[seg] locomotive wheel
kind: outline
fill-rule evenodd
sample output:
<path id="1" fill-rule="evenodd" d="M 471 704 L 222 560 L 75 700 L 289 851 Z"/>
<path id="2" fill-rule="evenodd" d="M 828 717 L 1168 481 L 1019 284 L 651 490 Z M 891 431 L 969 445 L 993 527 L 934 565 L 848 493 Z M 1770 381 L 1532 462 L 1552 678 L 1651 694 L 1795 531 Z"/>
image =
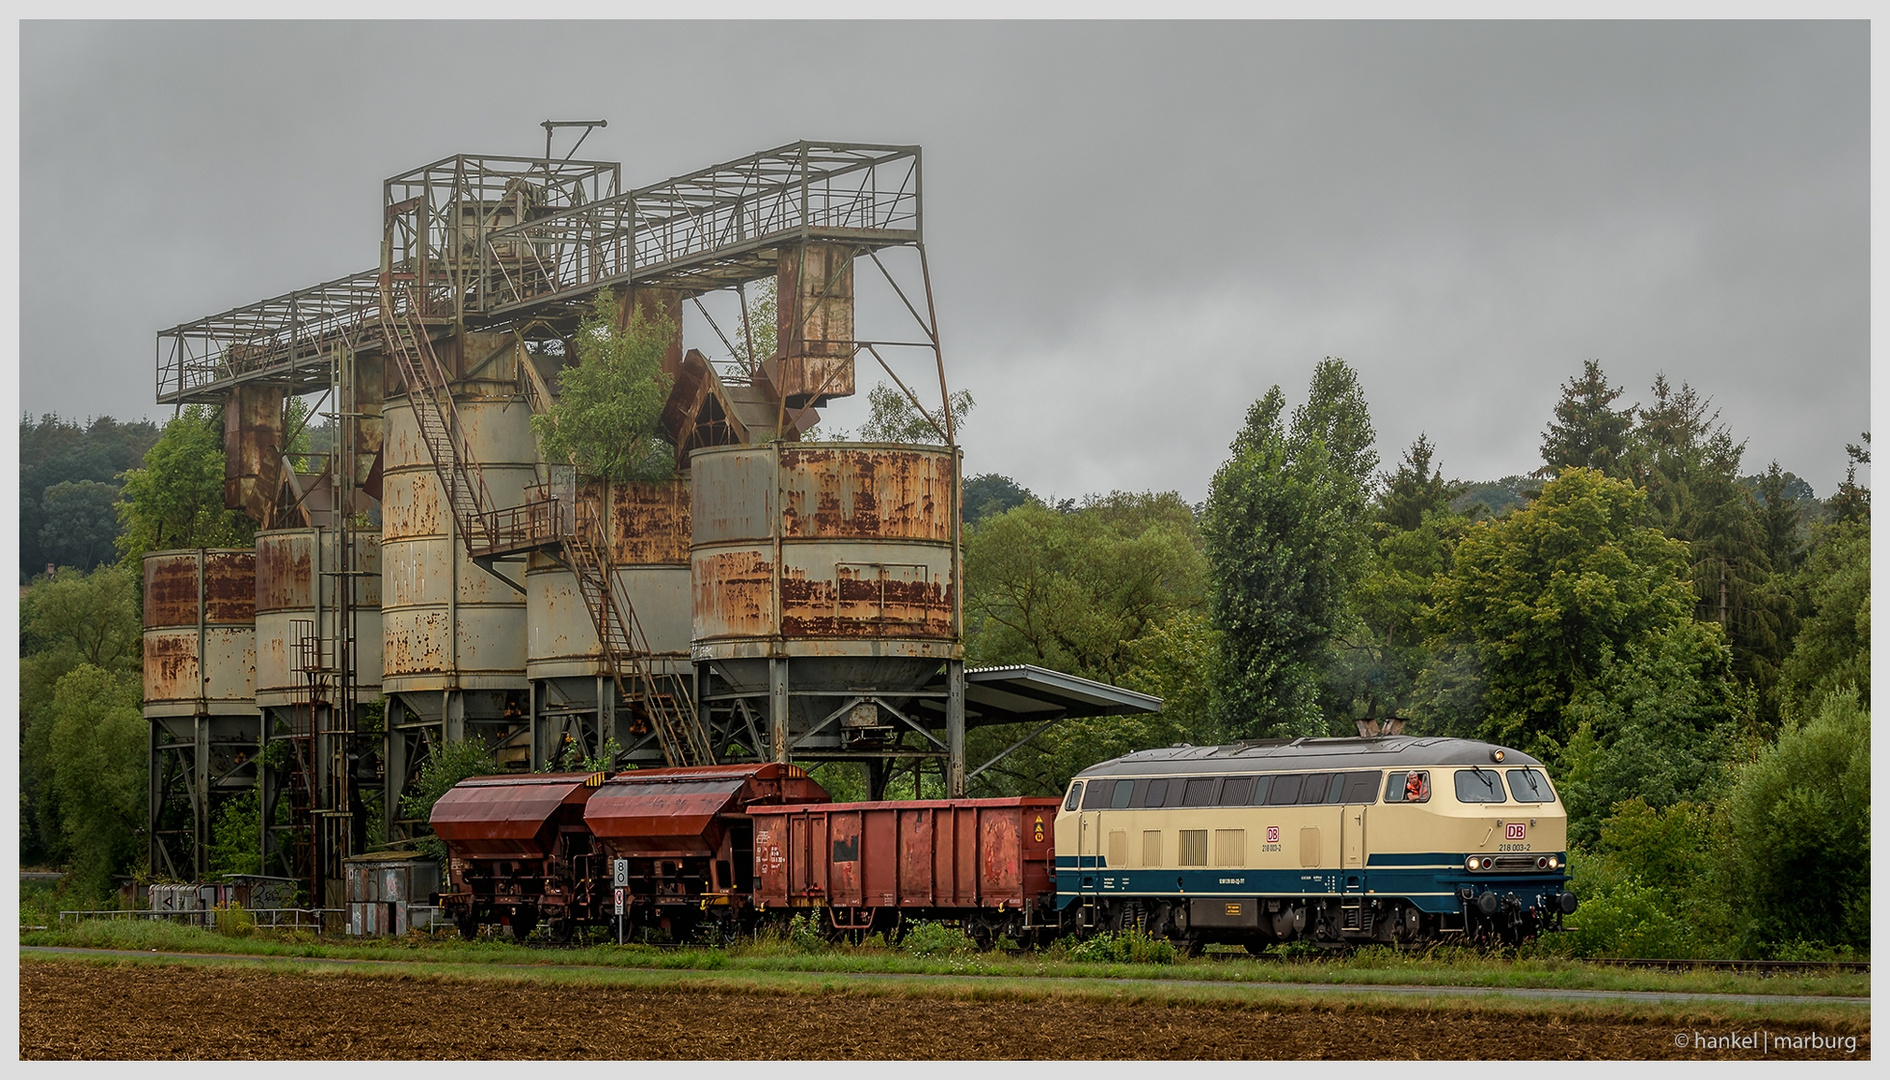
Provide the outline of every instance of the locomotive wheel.
<path id="1" fill-rule="evenodd" d="M 1204 948 L 1204 943 L 1198 934 L 1186 934 L 1170 939 L 1182 957 L 1191 958 L 1200 956 Z"/>
<path id="2" fill-rule="evenodd" d="M 1253 939 L 1249 939 L 1242 943 L 1245 949 L 1250 955 L 1257 956 L 1261 956 L 1267 953 L 1269 946 L 1265 943 Z"/>

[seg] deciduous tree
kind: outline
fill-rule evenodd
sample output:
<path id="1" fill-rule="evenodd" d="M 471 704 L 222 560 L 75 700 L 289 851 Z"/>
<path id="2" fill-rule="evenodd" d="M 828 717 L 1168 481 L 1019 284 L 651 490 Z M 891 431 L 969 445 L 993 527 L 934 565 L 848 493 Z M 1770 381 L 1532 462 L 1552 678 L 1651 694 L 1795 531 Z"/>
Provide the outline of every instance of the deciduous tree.
<path id="1" fill-rule="evenodd" d="M 674 335 L 674 326 L 666 320 L 634 313 L 627 325 L 617 326 L 619 304 L 612 292 L 599 293 L 574 338 L 579 362 L 561 370 L 558 397 L 547 413 L 531 418 L 547 460 L 571 462 L 585 479 L 661 480 L 675 473 L 675 451 L 658 429 L 672 378 L 662 370 L 662 359 Z"/>
<path id="2" fill-rule="evenodd" d="M 1308 402 L 1294 413 L 1290 431 L 1280 421 L 1285 399 L 1277 386 L 1251 408 L 1245 425 L 1231 446 L 1231 457 L 1213 477 L 1202 530 L 1212 571 L 1213 622 L 1221 634 L 1223 715 L 1230 734 L 1321 734 L 1325 726 L 1318 699 L 1332 637 L 1346 625 L 1348 590 L 1367 568 L 1368 483 L 1378 461 L 1370 448 L 1374 432 L 1356 376 L 1342 360 L 1327 358 L 1316 369 Z"/>

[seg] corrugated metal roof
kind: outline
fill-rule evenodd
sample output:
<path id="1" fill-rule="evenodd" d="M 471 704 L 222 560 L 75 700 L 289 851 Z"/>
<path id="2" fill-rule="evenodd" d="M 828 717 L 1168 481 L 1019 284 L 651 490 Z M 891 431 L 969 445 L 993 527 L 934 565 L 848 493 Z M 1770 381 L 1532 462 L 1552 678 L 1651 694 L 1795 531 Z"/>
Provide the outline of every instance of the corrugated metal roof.
<path id="1" fill-rule="evenodd" d="M 1079 773 L 1078 777 L 1192 774 L 1211 775 L 1375 768 L 1405 768 L 1477 765 L 1487 767 L 1542 765 L 1537 759 L 1517 750 L 1475 740 L 1396 736 L 1377 738 L 1304 738 L 1287 742 L 1261 741 L 1202 747 L 1180 746 L 1141 751 L 1095 765 Z M 1492 761 L 1491 752 L 1501 749 L 1504 757 L 1500 765 Z"/>
<path id="2" fill-rule="evenodd" d="M 1054 717 L 1085 717 L 1142 714 L 1161 710 L 1161 698 L 1032 665 L 1008 665 L 965 670 L 967 726 L 1049 720 Z M 943 722 L 944 702 L 940 699 L 919 699 L 915 708 L 935 724 Z M 946 689 L 943 674 L 927 689 L 941 692 Z"/>

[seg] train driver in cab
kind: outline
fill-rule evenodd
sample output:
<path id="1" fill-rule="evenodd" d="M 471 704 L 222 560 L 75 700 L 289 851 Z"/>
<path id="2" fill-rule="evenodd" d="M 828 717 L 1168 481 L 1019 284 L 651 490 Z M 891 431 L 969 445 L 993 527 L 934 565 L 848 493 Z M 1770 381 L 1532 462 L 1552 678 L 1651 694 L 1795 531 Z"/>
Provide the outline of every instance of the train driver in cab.
<path id="1" fill-rule="evenodd" d="M 1407 774 L 1405 789 L 1405 802 L 1422 802 L 1428 798 L 1428 793 L 1427 773 L 1414 771 Z"/>

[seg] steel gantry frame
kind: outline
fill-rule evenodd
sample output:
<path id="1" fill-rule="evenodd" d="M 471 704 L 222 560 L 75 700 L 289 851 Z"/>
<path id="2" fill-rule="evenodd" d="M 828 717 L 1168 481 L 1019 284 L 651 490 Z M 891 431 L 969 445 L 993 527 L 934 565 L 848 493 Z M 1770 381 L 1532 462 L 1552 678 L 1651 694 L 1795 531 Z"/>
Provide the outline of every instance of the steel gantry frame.
<path id="1" fill-rule="evenodd" d="M 373 364 L 431 352 L 433 342 L 480 330 L 567 337 L 596 293 L 623 286 L 671 292 L 682 301 L 778 275 L 815 278 L 783 301 L 776 357 L 793 357 L 803 346 L 828 357 L 872 355 L 949 444 L 955 444 L 922 234 L 922 166 L 918 146 L 800 140 L 623 193 L 616 163 L 457 154 L 384 181 L 381 266 L 173 327 L 157 334 L 157 399 L 164 404 L 224 403 L 251 384 L 298 395 L 330 389 L 337 355 Z M 840 333 L 809 331 L 809 320 L 831 295 L 851 298 L 850 268 L 842 293 L 833 268 L 869 258 L 920 326 L 919 340 L 853 340 L 850 317 Z M 455 509 L 457 517 L 477 516 L 484 528 L 460 530 L 478 555 L 535 547 L 571 563 L 569 525 L 555 507 L 495 507 L 485 498 Z M 719 756 L 712 747 L 752 743 L 753 731 L 720 730 L 683 697 L 699 698 L 701 690 L 679 686 L 666 695 L 708 729 L 698 733 L 659 723 L 639 741 L 657 742 L 668 760 Z M 881 354 L 897 346 L 930 350 L 937 370 L 940 406 L 934 415 Z M 896 246 L 915 249 L 924 292 L 900 284 L 877 253 Z M 387 364 L 405 388 L 387 385 L 387 392 L 450 391 L 444 369 L 416 379 L 410 365 Z M 535 412 L 547 407 L 549 390 L 528 379 L 520 389 Z M 477 461 L 443 461 L 430 443 L 436 469 L 478 475 Z M 803 396 L 817 400 L 829 385 L 818 375 L 804 385 Z M 413 763 L 396 768 L 389 745 L 386 780 L 395 786 Z M 807 254 L 816 245 L 833 250 L 818 270 Z M 619 687 L 636 672 L 611 659 Z M 553 538 L 534 535 L 552 520 L 566 525 Z M 600 615 L 600 639 L 632 612 L 613 620 Z M 520 514 L 530 519 L 530 537 L 517 536 Z M 355 401 L 354 387 L 333 387 L 343 400 Z M 353 735 L 352 702 L 340 728 Z M 752 343 L 744 301 L 741 337 Z M 451 738 L 453 718 L 443 713 L 444 734 Z"/>

